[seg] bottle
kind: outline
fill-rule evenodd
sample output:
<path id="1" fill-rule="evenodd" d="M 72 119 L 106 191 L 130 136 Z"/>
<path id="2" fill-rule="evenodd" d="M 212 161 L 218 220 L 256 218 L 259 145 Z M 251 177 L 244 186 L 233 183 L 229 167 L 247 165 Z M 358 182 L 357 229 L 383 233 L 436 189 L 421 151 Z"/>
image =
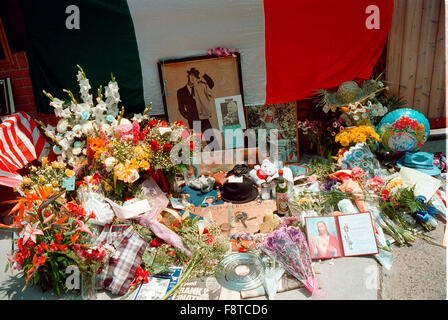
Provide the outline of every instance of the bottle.
<path id="1" fill-rule="evenodd" d="M 281 169 L 277 172 L 279 173 L 278 182 L 276 188 L 276 195 L 277 213 L 279 216 L 283 216 L 287 214 L 289 211 L 288 201 L 287 197 L 288 189 L 287 184 L 283 176 L 283 170 Z"/>

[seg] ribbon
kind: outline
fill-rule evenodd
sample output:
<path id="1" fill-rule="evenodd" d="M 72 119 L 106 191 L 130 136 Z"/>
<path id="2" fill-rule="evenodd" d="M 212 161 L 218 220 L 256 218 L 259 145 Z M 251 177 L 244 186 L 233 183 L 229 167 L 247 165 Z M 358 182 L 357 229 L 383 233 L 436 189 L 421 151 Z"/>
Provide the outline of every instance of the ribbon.
<path id="1" fill-rule="evenodd" d="M 160 169 L 155 170 L 154 168 L 150 168 L 148 171 L 148 174 L 149 172 L 151 178 L 161 187 L 163 191 L 169 193 L 167 194 L 171 194 L 170 188 L 165 178 L 162 170 Z"/>

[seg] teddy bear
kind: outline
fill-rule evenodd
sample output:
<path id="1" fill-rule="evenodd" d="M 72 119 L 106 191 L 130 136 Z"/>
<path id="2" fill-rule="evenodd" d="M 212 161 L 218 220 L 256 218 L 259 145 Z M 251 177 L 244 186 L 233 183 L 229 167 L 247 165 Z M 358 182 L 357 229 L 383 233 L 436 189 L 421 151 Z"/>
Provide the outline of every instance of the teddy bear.
<path id="1" fill-rule="evenodd" d="M 250 178 L 260 187 L 262 183 L 267 182 L 271 182 L 277 175 L 278 177 L 278 170 L 277 166 L 268 159 L 264 159 L 261 164 L 262 165 L 256 165 L 249 173 Z"/>

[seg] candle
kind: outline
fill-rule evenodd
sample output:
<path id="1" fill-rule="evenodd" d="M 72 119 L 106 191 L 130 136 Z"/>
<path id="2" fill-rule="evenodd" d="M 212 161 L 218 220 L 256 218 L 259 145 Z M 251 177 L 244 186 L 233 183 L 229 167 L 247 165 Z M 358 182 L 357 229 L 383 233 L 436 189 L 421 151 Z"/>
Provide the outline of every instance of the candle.
<path id="1" fill-rule="evenodd" d="M 264 222 L 271 221 L 273 218 L 273 212 L 269 210 L 265 210 Z"/>

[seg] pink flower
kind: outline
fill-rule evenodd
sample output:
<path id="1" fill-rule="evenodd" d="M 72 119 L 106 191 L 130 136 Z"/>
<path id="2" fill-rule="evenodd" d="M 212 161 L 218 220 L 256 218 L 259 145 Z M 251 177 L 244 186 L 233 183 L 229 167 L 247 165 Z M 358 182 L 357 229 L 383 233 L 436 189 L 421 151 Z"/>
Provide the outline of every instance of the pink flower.
<path id="1" fill-rule="evenodd" d="M 374 177 L 368 180 L 368 184 L 371 189 L 375 192 L 377 192 L 382 185 L 383 185 L 384 181 L 381 177 L 377 176 L 374 176 Z"/>
<path id="2" fill-rule="evenodd" d="M 306 179 L 306 183 L 312 183 L 316 181 L 317 181 L 317 176 L 313 174 L 314 175 L 309 176 L 307 180 Z"/>
<path id="3" fill-rule="evenodd" d="M 351 170 L 351 174 L 352 178 L 361 178 L 365 175 L 365 171 L 361 168 L 359 167 L 355 167 Z"/>
<path id="4" fill-rule="evenodd" d="M 26 243 L 29 238 L 32 242 L 36 243 L 36 236 L 39 235 L 44 235 L 43 231 L 37 228 L 40 222 L 38 221 L 32 225 L 28 224 L 25 227 L 23 235 L 23 243 Z"/>

